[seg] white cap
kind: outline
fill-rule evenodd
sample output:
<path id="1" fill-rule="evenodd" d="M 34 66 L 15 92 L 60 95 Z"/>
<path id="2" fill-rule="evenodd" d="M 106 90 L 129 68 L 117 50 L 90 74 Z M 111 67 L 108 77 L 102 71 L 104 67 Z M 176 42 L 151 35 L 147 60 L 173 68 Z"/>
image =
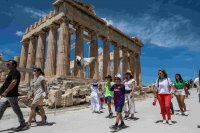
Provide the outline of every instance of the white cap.
<path id="1" fill-rule="evenodd" d="M 120 74 L 116 74 L 115 77 L 115 78 L 119 78 L 121 81 L 121 75 Z"/>

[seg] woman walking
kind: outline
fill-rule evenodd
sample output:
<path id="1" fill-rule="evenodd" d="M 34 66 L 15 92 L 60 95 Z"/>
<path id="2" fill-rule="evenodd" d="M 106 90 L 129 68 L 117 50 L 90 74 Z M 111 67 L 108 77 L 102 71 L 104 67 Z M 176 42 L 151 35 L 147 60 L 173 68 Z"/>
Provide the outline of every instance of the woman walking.
<path id="1" fill-rule="evenodd" d="M 186 85 L 186 81 L 183 80 L 181 75 L 180 74 L 176 74 L 175 76 L 174 87 L 175 87 L 177 91 L 176 90 L 175 94 L 180 110 L 179 115 L 188 115 L 188 113 L 186 111 L 186 106 L 184 101 L 185 99 L 185 93 L 187 90 L 185 89 L 187 89 Z"/>
<path id="2" fill-rule="evenodd" d="M 46 122 L 46 117 L 45 112 L 43 106 L 43 102 L 44 98 L 46 99 L 48 98 L 48 94 L 47 90 L 46 83 L 44 76 L 44 74 L 40 68 L 35 68 L 33 73 L 36 78 L 34 83 L 33 84 L 33 88 L 31 96 L 33 97 L 33 101 L 31 105 L 31 111 L 27 124 L 29 126 L 31 126 L 31 122 L 34 117 L 35 117 L 36 111 L 36 107 L 38 107 L 40 111 L 40 113 L 42 117 L 42 119 L 41 124 L 45 124 Z"/>
<path id="3" fill-rule="evenodd" d="M 155 84 L 156 89 L 157 91 L 157 95 L 155 95 L 155 98 L 158 99 L 160 106 L 162 116 L 163 120 L 163 124 L 166 124 L 167 120 L 166 122 L 166 114 L 167 112 L 168 124 L 171 125 L 172 125 L 170 110 L 171 96 L 171 90 L 173 87 L 172 88 L 172 83 L 165 70 L 159 70 L 158 73 L 158 78 Z"/>
<path id="4" fill-rule="evenodd" d="M 132 73 L 131 75 L 131 71 L 127 71 L 125 75 L 124 86 L 125 84 L 125 103 L 124 107 L 125 115 L 125 119 L 126 119 L 130 116 L 128 115 L 132 115 L 130 117 L 132 120 L 134 117 L 135 109 L 134 96 L 134 92 L 136 84 L 136 82 L 133 78 Z"/>

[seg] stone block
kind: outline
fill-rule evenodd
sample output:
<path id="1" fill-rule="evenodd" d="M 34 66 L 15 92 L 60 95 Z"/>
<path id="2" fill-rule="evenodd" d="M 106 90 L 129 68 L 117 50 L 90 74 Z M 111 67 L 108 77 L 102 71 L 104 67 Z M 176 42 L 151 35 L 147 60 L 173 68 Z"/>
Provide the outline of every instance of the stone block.
<path id="1" fill-rule="evenodd" d="M 62 91 L 60 90 L 50 90 L 49 93 L 48 102 L 49 108 L 54 108 L 56 104 L 56 107 L 61 107 L 62 103 Z"/>
<path id="2" fill-rule="evenodd" d="M 62 106 L 65 107 L 72 106 L 73 104 L 73 97 L 72 90 L 68 90 L 65 92 L 66 93 L 62 95 Z"/>

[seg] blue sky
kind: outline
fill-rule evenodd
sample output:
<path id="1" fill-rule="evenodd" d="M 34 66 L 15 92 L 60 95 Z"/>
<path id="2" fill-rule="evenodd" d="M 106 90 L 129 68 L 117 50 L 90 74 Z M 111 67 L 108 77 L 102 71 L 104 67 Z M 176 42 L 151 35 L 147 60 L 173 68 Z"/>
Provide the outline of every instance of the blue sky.
<path id="1" fill-rule="evenodd" d="M 157 77 L 157 70 L 161 68 L 165 69 L 173 80 L 175 73 L 181 73 L 186 80 L 194 77 L 194 70 L 197 71 L 200 67 L 199 55 L 200 49 L 200 0 L 128 0 L 124 1 L 114 0 L 82 0 L 83 2 L 90 3 L 95 6 L 97 15 L 124 32 L 130 36 L 136 36 L 144 42 L 144 46 L 142 49 L 141 63 L 142 67 L 142 75 L 144 83 L 152 83 Z M 4 59 L 12 59 L 14 55 L 20 55 L 21 46 L 20 41 L 27 26 L 29 26 L 51 11 L 53 7 L 52 4 L 55 0 L 1 0 L 0 9 L 0 53 L 4 54 Z"/>

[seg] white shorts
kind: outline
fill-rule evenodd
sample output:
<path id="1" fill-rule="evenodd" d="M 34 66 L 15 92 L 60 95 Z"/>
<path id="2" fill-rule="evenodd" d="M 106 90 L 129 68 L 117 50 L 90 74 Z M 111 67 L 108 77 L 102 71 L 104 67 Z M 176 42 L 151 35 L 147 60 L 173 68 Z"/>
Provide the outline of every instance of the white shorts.
<path id="1" fill-rule="evenodd" d="M 178 89 L 176 93 L 175 91 L 175 95 L 185 95 L 185 90 L 183 89 L 179 90 Z"/>

